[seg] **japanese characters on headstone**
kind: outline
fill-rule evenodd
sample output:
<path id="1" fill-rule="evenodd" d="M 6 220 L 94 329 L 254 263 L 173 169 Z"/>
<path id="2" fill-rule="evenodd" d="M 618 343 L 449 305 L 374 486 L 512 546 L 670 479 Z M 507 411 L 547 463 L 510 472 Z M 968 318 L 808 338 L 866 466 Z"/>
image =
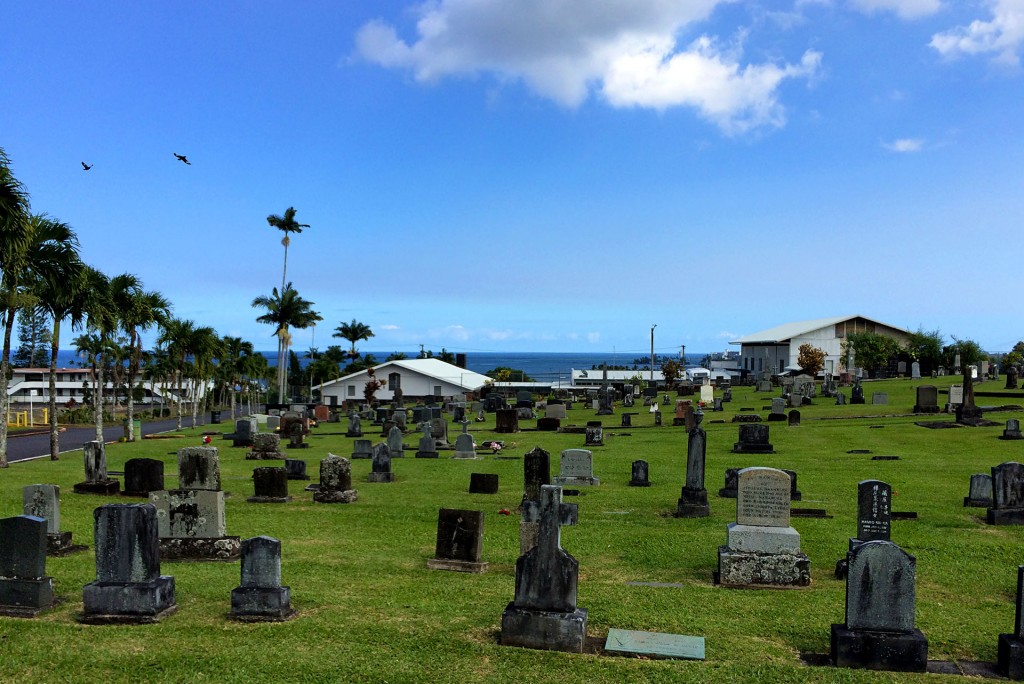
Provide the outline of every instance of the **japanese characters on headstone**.
<path id="1" fill-rule="evenodd" d="M 924 673 L 927 667 L 928 640 L 914 625 L 916 581 L 916 559 L 888 540 L 864 541 L 850 552 L 846 589 L 846 605 L 845 624 L 833 624 L 831 630 L 831 660 L 834 666 Z"/>
<path id="2" fill-rule="evenodd" d="M 281 541 L 267 536 L 260 536 L 242 540 L 241 573 L 240 585 L 231 591 L 231 618 L 244 622 L 277 622 L 289 620 L 297 614 L 290 604 L 290 587 L 281 585 Z"/>
<path id="3" fill-rule="evenodd" d="M 484 573 L 489 563 L 481 561 L 483 539 L 484 511 L 441 508 L 439 512 L 435 549 L 435 557 L 426 561 L 429 569 L 476 573 Z"/>
<path id="4" fill-rule="evenodd" d="M 47 554 L 58 556 L 74 552 L 86 550 L 86 546 L 73 544 L 71 531 L 60 531 L 60 489 L 58 485 L 44 484 L 35 484 L 23 487 L 23 515 L 37 517 L 46 520 Z"/>
<path id="5" fill-rule="evenodd" d="M 79 621 L 99 624 L 123 622 L 145 623 L 158 621 L 176 610 L 174 577 L 160 574 L 160 549 L 156 511 L 152 504 L 111 504 L 98 507 L 94 512 L 94 529 L 96 568 L 96 580 L 83 587 L 83 613 Z"/>
<path id="6" fill-rule="evenodd" d="M 586 636 L 587 611 L 576 606 L 579 562 L 560 546 L 560 529 L 562 525 L 574 525 L 577 520 L 577 506 L 563 503 L 561 486 L 543 485 L 540 501 L 524 501 L 523 516 L 525 520 L 538 522 L 537 544 L 517 560 L 515 576 L 515 596 L 502 613 L 501 644 L 548 650 L 582 652 Z"/>

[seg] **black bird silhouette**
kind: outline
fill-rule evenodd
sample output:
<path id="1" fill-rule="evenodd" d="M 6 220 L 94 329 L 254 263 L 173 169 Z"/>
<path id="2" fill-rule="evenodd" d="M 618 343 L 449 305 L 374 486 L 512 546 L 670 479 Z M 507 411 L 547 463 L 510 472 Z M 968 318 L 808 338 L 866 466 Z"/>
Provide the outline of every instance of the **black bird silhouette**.
<path id="1" fill-rule="evenodd" d="M 86 171 L 90 170 L 94 165 L 88 165 L 84 162 L 81 162 L 83 169 Z"/>
<path id="2" fill-rule="evenodd" d="M 180 161 L 181 161 L 187 165 L 191 165 L 186 156 L 184 155 L 180 155 L 176 153 L 173 153 L 176 158 Z"/>

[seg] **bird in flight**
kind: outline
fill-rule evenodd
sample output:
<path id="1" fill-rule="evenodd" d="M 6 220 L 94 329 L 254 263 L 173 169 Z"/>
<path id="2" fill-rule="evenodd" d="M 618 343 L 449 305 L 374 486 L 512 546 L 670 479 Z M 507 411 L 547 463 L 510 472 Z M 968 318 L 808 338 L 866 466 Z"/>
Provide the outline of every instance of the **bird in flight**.
<path id="1" fill-rule="evenodd" d="M 176 158 L 180 161 L 181 161 L 187 165 L 191 165 L 191 163 L 190 163 L 185 155 L 180 155 L 176 153 L 173 153 Z"/>
<path id="2" fill-rule="evenodd" d="M 82 166 L 85 171 L 89 171 L 94 165 L 87 165 L 85 162 L 81 162 Z"/>

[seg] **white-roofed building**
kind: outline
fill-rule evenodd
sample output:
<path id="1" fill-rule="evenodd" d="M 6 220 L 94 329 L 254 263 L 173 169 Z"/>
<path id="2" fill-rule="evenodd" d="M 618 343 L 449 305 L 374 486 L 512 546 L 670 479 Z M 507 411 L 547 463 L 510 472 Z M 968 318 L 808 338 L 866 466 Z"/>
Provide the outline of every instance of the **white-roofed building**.
<path id="1" fill-rule="evenodd" d="M 476 392 L 491 379 L 486 376 L 434 358 L 391 360 L 373 367 L 376 379 L 385 383 L 375 394 L 376 400 L 388 402 L 393 399 L 397 380 L 400 385 L 404 397 L 410 399 L 430 397 L 462 397 L 468 392 Z M 321 393 L 321 402 L 331 406 L 339 406 L 345 401 L 364 402 L 364 389 L 369 379 L 369 370 L 367 369 L 315 386 Z"/>
<path id="2" fill-rule="evenodd" d="M 824 372 L 837 373 L 841 366 L 842 343 L 849 334 L 870 332 L 893 337 L 902 342 L 907 340 L 910 331 L 858 315 L 816 319 L 785 324 L 734 340 L 729 344 L 740 345 L 740 369 L 750 372 L 759 373 L 767 368 L 773 374 L 783 373 L 788 368 L 798 366 L 799 346 L 809 344 L 825 352 Z"/>

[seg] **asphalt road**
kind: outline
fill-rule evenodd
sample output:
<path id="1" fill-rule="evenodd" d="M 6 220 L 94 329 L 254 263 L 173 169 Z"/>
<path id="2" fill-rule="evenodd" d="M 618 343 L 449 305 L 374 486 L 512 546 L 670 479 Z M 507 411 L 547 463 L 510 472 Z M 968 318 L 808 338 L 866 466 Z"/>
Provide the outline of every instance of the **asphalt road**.
<path id="1" fill-rule="evenodd" d="M 8 462 L 14 462 L 42 457 L 49 457 L 50 452 L 49 431 L 39 434 L 16 436 L 8 435 Z M 60 453 L 81 450 L 84 443 L 95 439 L 95 427 L 68 427 L 58 435 Z M 142 435 L 163 433 L 175 430 L 177 425 L 177 418 L 173 418 L 141 423 Z M 198 425 L 205 425 L 223 432 L 230 432 L 233 428 L 233 419 L 229 416 L 227 411 L 223 411 L 221 424 L 211 424 L 209 414 L 200 415 Z M 123 427 L 104 427 L 104 442 L 116 441 L 124 435 Z M 183 428 L 192 427 L 191 416 L 183 416 L 182 423 Z"/>

